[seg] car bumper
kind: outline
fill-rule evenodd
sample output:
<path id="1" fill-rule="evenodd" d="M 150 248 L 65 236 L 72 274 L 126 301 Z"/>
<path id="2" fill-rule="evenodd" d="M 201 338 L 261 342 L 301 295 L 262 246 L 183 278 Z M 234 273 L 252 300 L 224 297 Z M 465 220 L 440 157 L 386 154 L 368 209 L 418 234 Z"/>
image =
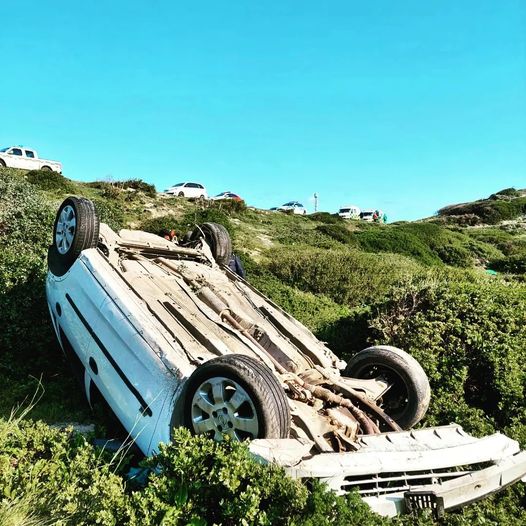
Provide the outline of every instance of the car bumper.
<path id="1" fill-rule="evenodd" d="M 498 433 L 481 439 L 474 438 L 463 431 L 460 426 L 452 425 L 397 433 L 385 433 L 380 435 L 364 436 L 359 439 L 357 451 L 346 453 L 327 453 L 310 455 L 311 444 L 292 439 L 282 440 L 256 440 L 251 443 L 251 450 L 256 456 L 283 466 L 288 474 L 296 478 L 318 478 L 339 494 L 355 489 L 374 511 L 386 516 L 392 516 L 422 508 L 432 508 L 438 516 L 443 510 L 457 508 L 482 498 L 526 477 L 526 452 L 520 452 L 517 442 Z"/>

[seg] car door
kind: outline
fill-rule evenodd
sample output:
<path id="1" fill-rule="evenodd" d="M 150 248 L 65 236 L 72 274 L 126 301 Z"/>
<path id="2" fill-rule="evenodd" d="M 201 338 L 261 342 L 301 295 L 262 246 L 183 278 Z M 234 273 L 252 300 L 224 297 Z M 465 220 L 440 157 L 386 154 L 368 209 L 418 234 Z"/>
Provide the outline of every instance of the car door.
<path id="1" fill-rule="evenodd" d="M 185 196 L 194 198 L 200 196 L 198 186 L 196 183 L 187 183 L 185 190 Z"/>
<path id="2" fill-rule="evenodd" d="M 166 372 L 163 374 L 164 367 L 159 367 L 158 359 L 130 320 L 131 316 L 110 294 L 100 307 L 95 331 L 97 344 L 93 351 L 93 356 L 96 366 L 88 371 L 99 390 L 127 431 L 135 436 L 137 444 L 144 453 L 148 452 L 160 413 L 168 395 Z"/>
<path id="3" fill-rule="evenodd" d="M 27 168 L 28 169 L 32 170 L 36 170 L 40 168 L 40 162 L 36 157 L 34 150 L 24 149 L 24 161 Z"/>
<path id="4" fill-rule="evenodd" d="M 7 153 L 10 157 L 10 161 L 9 166 L 16 168 L 25 168 L 26 166 L 25 160 L 24 160 L 22 148 L 14 147 L 7 151 Z"/>

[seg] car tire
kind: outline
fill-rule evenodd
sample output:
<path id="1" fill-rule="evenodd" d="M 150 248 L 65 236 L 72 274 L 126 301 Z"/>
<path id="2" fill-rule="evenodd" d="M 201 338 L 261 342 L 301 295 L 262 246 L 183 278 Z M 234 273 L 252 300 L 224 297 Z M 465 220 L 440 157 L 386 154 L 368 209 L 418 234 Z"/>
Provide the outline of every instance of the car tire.
<path id="1" fill-rule="evenodd" d="M 408 429 L 412 427 L 422 419 L 426 412 L 430 401 L 431 390 L 427 376 L 419 363 L 409 354 L 395 347 L 389 346 L 373 346 L 361 351 L 351 358 L 343 374 L 348 377 L 363 379 L 381 378 L 389 383 L 390 387 L 378 402 L 380 407 L 404 429 Z"/>
<path id="2" fill-rule="evenodd" d="M 193 231 L 192 235 L 193 241 L 203 236 L 209 246 L 216 262 L 221 265 L 228 265 L 232 255 L 232 244 L 230 236 L 226 228 L 222 225 L 214 223 L 203 223 Z"/>
<path id="3" fill-rule="evenodd" d="M 0 168 L 5 168 L 6 166 L 6 164 L 4 160 L 0 159 Z"/>
<path id="4" fill-rule="evenodd" d="M 40 169 L 43 171 L 52 171 L 51 167 L 47 166 L 42 166 Z"/>
<path id="5" fill-rule="evenodd" d="M 83 250 L 96 247 L 98 242 L 100 223 L 93 202 L 84 198 L 68 197 L 60 206 L 55 219 L 53 230 L 53 241 L 48 251 L 48 266 L 51 273 L 57 276 L 62 276 L 68 271 Z"/>
<path id="6" fill-rule="evenodd" d="M 238 354 L 231 354 L 212 359 L 198 367 L 187 381 L 184 402 L 184 411 L 185 425 L 195 434 L 204 434 L 216 440 L 222 440 L 224 433 L 233 439 L 238 440 L 261 438 L 288 438 L 290 429 L 290 411 L 286 395 L 279 381 L 266 365 L 251 357 Z"/>
<path id="7" fill-rule="evenodd" d="M 180 197 L 185 197 L 184 191 L 183 193 L 182 191 L 178 193 L 177 196 Z"/>

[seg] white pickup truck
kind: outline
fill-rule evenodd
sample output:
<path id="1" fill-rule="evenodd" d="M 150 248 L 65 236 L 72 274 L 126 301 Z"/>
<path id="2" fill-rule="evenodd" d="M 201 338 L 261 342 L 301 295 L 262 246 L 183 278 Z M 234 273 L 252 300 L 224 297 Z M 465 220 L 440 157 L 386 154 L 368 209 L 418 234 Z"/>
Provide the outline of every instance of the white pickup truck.
<path id="1" fill-rule="evenodd" d="M 37 152 L 33 149 L 26 148 L 21 146 L 13 146 L 1 149 L 0 150 L 0 168 L 5 167 L 17 168 L 31 170 L 47 170 L 62 173 L 62 165 L 60 162 L 42 159 L 39 158 Z"/>

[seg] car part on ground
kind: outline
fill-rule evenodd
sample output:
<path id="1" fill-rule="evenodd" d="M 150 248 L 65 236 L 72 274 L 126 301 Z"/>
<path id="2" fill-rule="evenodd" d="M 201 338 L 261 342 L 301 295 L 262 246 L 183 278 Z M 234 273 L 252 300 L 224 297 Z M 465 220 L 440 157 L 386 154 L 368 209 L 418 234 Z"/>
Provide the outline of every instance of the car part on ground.
<path id="1" fill-rule="evenodd" d="M 424 415 L 429 399 L 429 385 L 420 367 L 406 352 L 390 347 L 368 348 L 345 364 L 306 328 L 228 268 L 224 262 L 231 251 L 231 241 L 225 228 L 209 222 L 196 227 L 181 245 L 145 232 L 122 230 L 117 234 L 101 223 L 97 243 L 94 238 L 99 224 L 93 208 L 85 199 L 69 198 L 59 208 L 50 255 L 46 290 L 52 322 L 62 349 L 76 363 L 88 400 L 100 393 L 145 455 L 156 451 L 159 443 L 169 441 L 173 427 L 183 425 L 219 439 L 226 434 L 238 439 L 253 438 L 252 446 L 267 460 L 275 459 L 297 477 L 320 477 L 340 492 L 349 489 L 357 477 L 371 479 L 387 473 L 379 462 L 392 465 L 389 472 L 399 471 L 409 493 L 433 480 L 433 471 L 444 467 L 445 451 L 462 449 L 466 456 L 454 456 L 448 467 L 465 466 L 469 457 L 499 465 L 503 485 L 526 473 L 526 466 L 515 442 L 507 439 L 505 453 L 489 446 L 483 451 L 461 433 L 449 433 L 446 441 L 428 447 L 425 440 L 412 441 L 414 437 L 443 436 L 443 428 L 404 433 L 401 429 L 415 423 Z M 383 512 L 392 512 L 389 493 L 380 489 L 372 507 Z M 480 496 L 478 488 L 465 488 L 464 503 Z M 416 505 L 413 492 L 396 510 Z M 381 442 L 386 447 L 384 456 L 372 446 Z M 407 443 L 407 451 L 400 456 L 398 443 Z M 364 378 L 353 378 L 341 373 L 346 369 Z M 427 461 L 420 466 L 426 475 L 417 469 L 421 457 Z M 63 264 L 57 268 L 54 258 L 58 255 Z M 368 454 L 368 464 L 360 464 Z"/>

